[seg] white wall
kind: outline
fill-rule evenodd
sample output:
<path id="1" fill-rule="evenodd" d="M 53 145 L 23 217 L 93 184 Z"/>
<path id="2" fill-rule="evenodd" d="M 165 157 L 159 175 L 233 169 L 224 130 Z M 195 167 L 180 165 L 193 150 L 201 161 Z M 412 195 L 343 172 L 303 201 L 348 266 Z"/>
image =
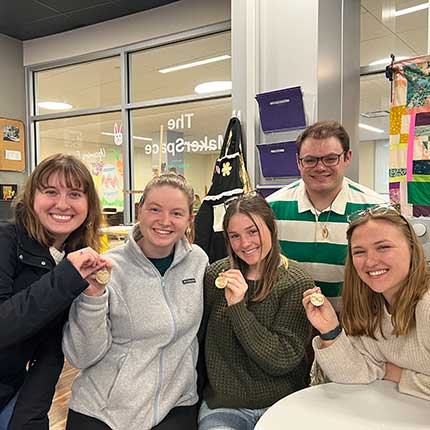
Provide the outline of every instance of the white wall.
<path id="1" fill-rule="evenodd" d="M 168 5 L 90 26 L 58 34 L 24 42 L 24 65 L 31 65 L 73 57 L 132 44 L 208 25 L 230 20 L 230 0 L 183 0 Z"/>
<path id="2" fill-rule="evenodd" d="M 23 49 L 22 42 L 7 36 L 0 34 L 0 56 L 1 60 L 0 67 L 0 116 L 3 117 L 25 121 L 25 85 L 24 68 L 22 63 Z M 26 174 L 18 172 L 0 171 L 0 183 L 15 183 L 19 185 L 23 184 L 26 178 Z"/>
<path id="3" fill-rule="evenodd" d="M 358 151 L 353 152 L 353 157 L 359 157 L 359 183 L 372 189 L 374 188 L 374 167 L 375 141 L 361 141 L 358 146 Z"/>

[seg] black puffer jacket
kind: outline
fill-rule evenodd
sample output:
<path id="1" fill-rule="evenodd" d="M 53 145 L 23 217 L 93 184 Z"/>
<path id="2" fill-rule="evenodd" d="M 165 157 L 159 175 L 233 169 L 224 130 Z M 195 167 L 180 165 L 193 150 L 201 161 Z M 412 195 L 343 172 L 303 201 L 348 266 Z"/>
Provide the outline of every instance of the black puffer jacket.
<path id="1" fill-rule="evenodd" d="M 88 285 L 71 263 L 66 259 L 56 266 L 48 248 L 31 239 L 26 233 L 13 224 L 1 223 L 0 229 L 0 411 L 19 390 L 19 395 L 8 430 L 49 430 L 47 414 L 50 407 L 56 384 L 64 362 L 61 346 L 62 328 L 67 317 L 69 305 Z"/>

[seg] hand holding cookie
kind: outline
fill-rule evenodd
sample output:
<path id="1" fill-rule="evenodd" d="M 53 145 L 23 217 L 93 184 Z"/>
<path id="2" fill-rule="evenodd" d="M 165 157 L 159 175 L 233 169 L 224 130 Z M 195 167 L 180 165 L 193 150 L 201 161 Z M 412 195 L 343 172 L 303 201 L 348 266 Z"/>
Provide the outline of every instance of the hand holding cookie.
<path id="1" fill-rule="evenodd" d="M 222 273 L 222 280 L 219 285 L 224 285 L 224 292 L 225 296 L 228 306 L 236 304 L 243 300 L 248 289 L 248 285 L 246 281 L 243 276 L 241 271 L 237 269 L 230 269 Z"/>
<path id="2" fill-rule="evenodd" d="M 84 292 L 85 295 L 94 296 L 101 296 L 104 292 L 106 288 L 106 285 L 110 282 L 111 278 L 112 265 L 112 261 L 107 258 L 101 257 L 100 258 L 98 263 L 99 269 L 86 278 L 90 285 Z"/>
<path id="3" fill-rule="evenodd" d="M 309 322 L 321 333 L 327 333 L 339 324 L 338 318 L 334 309 L 329 300 L 328 301 L 321 292 L 320 288 L 317 287 L 309 289 L 303 293 L 303 303 Z"/>

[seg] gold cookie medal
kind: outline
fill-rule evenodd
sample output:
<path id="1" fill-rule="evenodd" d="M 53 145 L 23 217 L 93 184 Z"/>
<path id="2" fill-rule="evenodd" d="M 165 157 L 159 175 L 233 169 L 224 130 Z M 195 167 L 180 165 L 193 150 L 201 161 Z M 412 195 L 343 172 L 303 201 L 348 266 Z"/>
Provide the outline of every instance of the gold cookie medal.
<path id="1" fill-rule="evenodd" d="M 312 293 L 310 297 L 310 301 L 313 305 L 318 307 L 322 305 L 324 302 L 324 296 L 320 293 Z"/>
<path id="2" fill-rule="evenodd" d="M 220 289 L 224 289 L 227 285 L 228 281 L 221 275 L 219 275 L 215 280 L 215 286 Z"/>
<path id="3" fill-rule="evenodd" d="M 105 285 L 111 280 L 111 276 L 109 271 L 105 268 L 101 269 L 96 272 L 96 281 L 100 284 Z"/>

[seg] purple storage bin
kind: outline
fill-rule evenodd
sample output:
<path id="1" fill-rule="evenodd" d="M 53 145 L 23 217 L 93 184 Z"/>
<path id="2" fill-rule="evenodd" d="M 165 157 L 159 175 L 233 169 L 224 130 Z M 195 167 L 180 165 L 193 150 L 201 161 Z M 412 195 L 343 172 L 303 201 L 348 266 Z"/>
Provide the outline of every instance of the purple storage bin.
<path id="1" fill-rule="evenodd" d="M 273 193 L 277 191 L 281 188 L 285 186 L 286 185 L 281 185 L 272 187 L 267 187 L 265 186 L 264 188 L 257 186 L 257 189 L 260 195 L 266 198 Z"/>
<path id="2" fill-rule="evenodd" d="M 262 144 L 256 145 L 259 151 L 261 168 L 264 177 L 278 177 L 301 176 L 297 166 L 296 155 L 296 141 L 286 142 L 266 144 Z"/>
<path id="3" fill-rule="evenodd" d="M 258 94 L 256 95 L 256 99 L 259 105 L 261 126 L 264 133 L 297 129 L 306 128 L 306 122 L 302 95 L 301 86 L 289 88 Z"/>

